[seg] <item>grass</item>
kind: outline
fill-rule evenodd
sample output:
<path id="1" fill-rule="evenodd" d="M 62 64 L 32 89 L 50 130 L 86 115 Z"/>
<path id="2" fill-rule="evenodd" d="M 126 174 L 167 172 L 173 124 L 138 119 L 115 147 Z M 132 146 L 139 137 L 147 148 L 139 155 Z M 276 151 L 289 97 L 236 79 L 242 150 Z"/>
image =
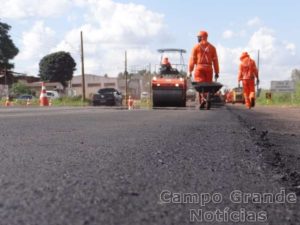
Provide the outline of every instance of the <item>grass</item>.
<path id="1" fill-rule="evenodd" d="M 83 103 L 81 97 L 63 97 L 58 99 L 52 100 L 52 106 L 86 106 L 90 105 L 89 101 L 87 100 L 84 102 Z"/>
<path id="2" fill-rule="evenodd" d="M 259 98 L 257 98 L 257 103 L 260 105 L 280 106 L 300 106 L 300 84 L 299 82 L 296 86 L 296 89 L 294 93 L 272 93 L 272 99 L 266 99 L 266 93 L 269 91 L 265 90 L 262 90 L 262 91 Z"/>
<path id="3" fill-rule="evenodd" d="M 88 100 L 84 102 L 83 103 L 80 97 L 63 97 L 57 99 L 51 100 L 51 106 L 58 106 L 56 107 L 63 106 L 86 106 L 90 105 L 90 102 Z M 26 107 L 27 105 L 27 100 L 22 100 L 14 99 L 12 102 L 13 106 Z M 30 107 L 35 107 L 39 106 L 39 99 L 38 98 L 30 100 Z M 5 105 L 6 98 L 2 98 L 0 101 L 0 105 L 3 106 Z"/>

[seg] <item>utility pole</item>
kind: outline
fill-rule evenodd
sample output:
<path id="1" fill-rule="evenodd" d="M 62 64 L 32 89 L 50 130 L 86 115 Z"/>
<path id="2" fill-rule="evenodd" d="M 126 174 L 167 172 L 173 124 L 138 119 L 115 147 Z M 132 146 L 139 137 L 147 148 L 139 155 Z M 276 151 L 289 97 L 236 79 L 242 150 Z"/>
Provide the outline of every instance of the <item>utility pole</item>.
<path id="1" fill-rule="evenodd" d="M 260 77 L 259 71 L 260 69 L 260 50 L 258 50 L 257 59 L 257 67 L 258 77 Z M 259 89 L 259 85 L 257 81 L 256 86 L 256 90 L 257 88 L 256 93 L 257 91 L 256 96 L 257 97 L 259 97 L 260 93 Z"/>
<path id="2" fill-rule="evenodd" d="M 257 60 L 257 64 L 258 70 L 259 72 L 260 62 L 260 50 L 258 50 Z"/>
<path id="3" fill-rule="evenodd" d="M 149 107 L 151 105 L 152 97 L 152 82 L 151 67 L 151 62 L 149 65 Z"/>
<path id="4" fill-rule="evenodd" d="M 85 89 L 85 79 L 84 64 L 84 55 L 83 40 L 83 34 L 82 30 L 80 34 L 81 40 L 81 68 L 82 72 L 81 70 L 82 74 L 82 101 L 85 101 L 86 100 Z"/>
<path id="5" fill-rule="evenodd" d="M 7 69 L 5 65 L 4 69 L 4 73 L 5 83 L 4 87 L 5 86 L 6 93 L 6 97 L 9 98 L 9 87 L 7 77 Z"/>
<path id="6" fill-rule="evenodd" d="M 128 78 L 127 63 L 127 51 L 125 51 L 125 73 L 124 71 L 125 75 L 125 102 L 127 103 L 125 103 L 127 106 L 128 94 Z"/>

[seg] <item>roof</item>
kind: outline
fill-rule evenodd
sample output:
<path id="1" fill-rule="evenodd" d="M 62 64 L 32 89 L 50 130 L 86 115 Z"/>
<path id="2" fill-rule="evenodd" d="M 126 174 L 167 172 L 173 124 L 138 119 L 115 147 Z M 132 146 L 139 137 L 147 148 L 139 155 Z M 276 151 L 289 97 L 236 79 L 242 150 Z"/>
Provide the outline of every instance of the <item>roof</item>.
<path id="1" fill-rule="evenodd" d="M 157 51 L 160 53 L 169 52 L 173 52 L 186 53 L 186 50 L 184 49 L 168 48 L 164 49 L 158 49 Z"/>

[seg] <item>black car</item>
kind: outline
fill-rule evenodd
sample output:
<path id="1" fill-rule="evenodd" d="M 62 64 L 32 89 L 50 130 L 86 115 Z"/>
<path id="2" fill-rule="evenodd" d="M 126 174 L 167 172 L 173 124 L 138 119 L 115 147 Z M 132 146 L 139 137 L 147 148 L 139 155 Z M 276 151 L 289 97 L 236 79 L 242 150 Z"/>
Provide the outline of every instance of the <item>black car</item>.
<path id="1" fill-rule="evenodd" d="M 114 88 L 103 88 L 98 91 L 98 93 L 93 95 L 92 104 L 95 106 L 99 105 L 112 106 L 121 106 L 122 104 L 122 96 L 121 92 L 120 92 Z"/>

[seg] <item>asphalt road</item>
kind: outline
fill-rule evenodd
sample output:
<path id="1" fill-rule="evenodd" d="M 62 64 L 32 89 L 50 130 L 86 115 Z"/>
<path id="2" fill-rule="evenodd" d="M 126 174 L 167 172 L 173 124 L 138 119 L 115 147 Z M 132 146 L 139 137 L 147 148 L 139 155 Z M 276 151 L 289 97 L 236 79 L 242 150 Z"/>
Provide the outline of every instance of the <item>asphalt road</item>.
<path id="1" fill-rule="evenodd" d="M 232 106 L 203 111 L 199 111 L 192 108 L 184 110 L 168 109 L 162 110 L 136 110 L 132 111 L 100 108 L 66 108 L 0 109 L 0 225 L 132 225 L 153 224 L 157 225 L 212 224 L 256 224 L 293 225 L 300 224 L 300 155 L 299 151 L 300 121 L 300 109 L 278 109 L 260 107 L 250 111 L 238 106 Z M 267 199 L 263 193 L 268 193 L 273 199 Z M 245 199 L 240 199 L 241 194 Z"/>

